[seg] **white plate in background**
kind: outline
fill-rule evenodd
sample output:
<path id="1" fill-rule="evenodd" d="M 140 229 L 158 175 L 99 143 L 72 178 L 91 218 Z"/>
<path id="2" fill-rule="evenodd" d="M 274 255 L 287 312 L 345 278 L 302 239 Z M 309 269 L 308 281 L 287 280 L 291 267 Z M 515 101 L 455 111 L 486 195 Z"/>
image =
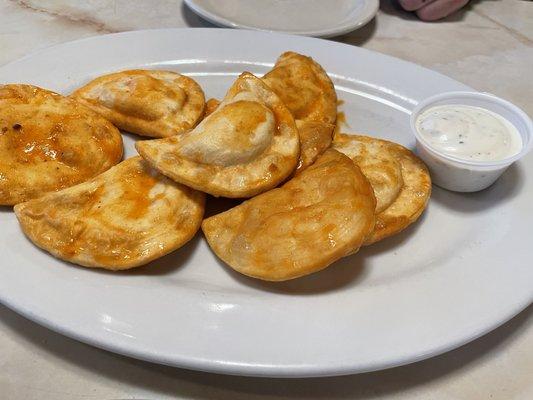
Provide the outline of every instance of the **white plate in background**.
<path id="1" fill-rule="evenodd" d="M 61 261 L 38 249 L 24 237 L 10 208 L 0 208 L 0 301 L 19 313 L 58 332 L 96 346 L 133 357 L 174 366 L 229 374 L 286 377 L 339 375 L 381 369 L 425 359 L 460 346 L 499 326 L 531 303 L 533 295 L 533 269 L 531 265 L 531 228 L 533 224 L 533 161 L 532 154 L 508 170 L 494 186 L 477 194 L 458 194 L 435 188 L 427 210 L 418 222 L 404 232 L 343 259 L 321 272 L 289 282 L 267 283 L 242 276 L 221 263 L 209 249 L 201 233 L 185 247 L 145 267 L 127 272 L 113 273 L 82 268 Z M 348 123 L 347 131 L 370 134 L 411 146 L 415 143 L 409 129 L 409 112 L 419 100 L 443 91 L 464 90 L 468 87 L 437 73 L 403 61 L 360 48 L 318 39 L 260 32 L 197 28 L 138 31 L 94 37 L 51 47 L 0 68 L 0 83 L 19 82 L 36 84 L 65 94 L 98 75 L 128 68 L 158 68 L 178 71 L 192 76 L 203 86 L 207 96 L 220 98 L 243 69 L 260 75 L 267 71 L 282 51 L 294 50 L 314 57 L 332 76 Z M 135 155 L 132 135 L 125 136 L 126 156 Z"/>
<path id="2" fill-rule="evenodd" d="M 219 26 L 295 34 L 319 37 L 332 37 L 347 33 L 361 27 L 370 21 L 376 14 L 379 8 L 379 0 L 222 0 L 185 0 L 186 4 L 196 13 L 207 20 Z"/>

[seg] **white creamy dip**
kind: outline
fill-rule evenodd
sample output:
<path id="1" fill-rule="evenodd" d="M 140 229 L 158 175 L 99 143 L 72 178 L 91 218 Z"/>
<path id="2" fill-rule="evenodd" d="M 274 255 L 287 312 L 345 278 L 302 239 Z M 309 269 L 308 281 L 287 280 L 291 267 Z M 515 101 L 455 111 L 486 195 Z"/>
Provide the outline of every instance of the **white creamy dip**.
<path id="1" fill-rule="evenodd" d="M 520 134 L 515 126 L 502 116 L 492 111 L 480 107 L 456 104 L 451 104 L 432 107 L 421 113 L 416 120 L 415 127 L 426 142 L 433 148 L 439 152 L 465 160 L 472 161 L 496 161 L 505 159 L 519 153 L 523 146 Z"/>

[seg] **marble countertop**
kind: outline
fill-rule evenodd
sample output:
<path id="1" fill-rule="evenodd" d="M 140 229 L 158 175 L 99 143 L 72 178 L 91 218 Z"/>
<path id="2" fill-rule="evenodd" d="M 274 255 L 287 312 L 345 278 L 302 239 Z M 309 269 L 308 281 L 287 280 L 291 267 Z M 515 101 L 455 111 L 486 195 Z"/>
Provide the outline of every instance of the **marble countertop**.
<path id="1" fill-rule="evenodd" d="M 134 360 L 93 348 L 49 331 L 0 306 L 0 398 L 5 399 L 173 399 L 268 399 L 272 398 L 337 399 L 532 399 L 533 393 L 533 306 L 498 329 L 468 345 L 438 357 L 411 365 L 379 372 L 336 378 L 282 380 L 233 377 L 181 370 Z M 402 58 L 436 70 L 482 91 L 488 91 L 515 102 L 533 116 L 533 2 L 520 0 L 474 1 L 464 10 L 439 23 L 424 23 L 397 8 L 390 0 L 383 0 L 377 18 L 360 30 L 334 39 Z M 35 0 L 20 1 L 0 0 L 0 65 L 20 57 L 32 51 L 58 43 L 94 35 L 144 28 L 212 26 L 193 14 L 178 0 L 95 0 L 89 1 Z"/>

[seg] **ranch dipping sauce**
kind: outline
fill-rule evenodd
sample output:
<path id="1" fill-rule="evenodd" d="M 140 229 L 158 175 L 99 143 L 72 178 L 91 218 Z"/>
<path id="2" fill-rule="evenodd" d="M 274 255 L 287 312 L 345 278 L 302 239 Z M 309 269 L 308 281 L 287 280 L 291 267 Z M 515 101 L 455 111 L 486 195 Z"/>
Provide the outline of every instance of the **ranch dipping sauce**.
<path id="1" fill-rule="evenodd" d="M 516 127 L 501 115 L 487 109 L 470 105 L 451 104 L 431 107 L 421 113 L 417 118 L 415 124 L 416 129 L 424 140 L 434 149 L 444 154 L 464 160 L 478 162 L 503 160 L 519 153 L 523 146 L 521 136 Z"/>
<path id="2" fill-rule="evenodd" d="M 510 102 L 487 93 L 467 91 L 454 91 L 441 93 L 427 98 L 418 103 L 411 113 L 409 123 L 416 140 L 416 150 L 419 156 L 428 166 L 433 183 L 442 188 L 459 192 L 475 192 L 486 188 L 493 184 L 511 164 L 523 157 L 533 146 L 533 123 L 527 114 Z"/>

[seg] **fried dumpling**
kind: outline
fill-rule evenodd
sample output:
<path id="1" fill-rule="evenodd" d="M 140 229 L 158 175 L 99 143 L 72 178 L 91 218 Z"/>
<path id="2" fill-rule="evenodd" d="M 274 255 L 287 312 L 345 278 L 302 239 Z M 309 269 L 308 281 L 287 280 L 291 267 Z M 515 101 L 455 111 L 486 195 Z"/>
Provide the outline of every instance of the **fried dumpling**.
<path id="1" fill-rule="evenodd" d="M 377 200 L 376 212 L 379 213 L 391 205 L 398 196 L 403 186 L 403 180 L 400 161 L 397 157 L 395 152 L 390 142 L 369 137 L 357 135 L 336 134 L 332 147 L 351 158 L 360 168 L 372 185 Z"/>
<path id="2" fill-rule="evenodd" d="M 74 100 L 35 86 L 18 84 L 0 85 L 0 205 L 12 205 L 38 197 L 47 192 L 58 190 L 77 184 L 98 175 L 120 161 L 123 153 L 122 138 L 119 131 L 109 122 L 96 113 Z"/>
<path id="3" fill-rule="evenodd" d="M 300 141 L 300 145 L 301 151 L 299 160 L 297 166 L 297 170 L 304 169 L 315 161 L 317 156 L 325 151 L 331 145 L 332 139 L 331 131 L 335 128 L 332 125 L 320 122 L 310 121 L 296 120 Z M 217 108 L 220 103 L 217 99 L 212 98 L 207 101 L 205 115 L 206 117 L 212 113 Z"/>
<path id="4" fill-rule="evenodd" d="M 375 230 L 366 240 L 365 245 L 373 243 L 398 233 L 417 220 L 424 210 L 429 200 L 431 192 L 431 181 L 429 173 L 424 163 L 409 150 L 399 144 L 366 136 L 339 134 L 334 139 L 333 148 L 349 156 L 361 169 L 372 185 L 377 201 Z"/>
<path id="5" fill-rule="evenodd" d="M 217 255 L 234 269 L 243 274 L 264 280 L 279 281 L 300 277 L 323 269 L 341 257 L 356 252 L 369 234 L 373 231 L 374 223 L 375 200 L 371 186 L 360 170 L 349 158 L 331 148 L 318 158 L 316 162 L 279 188 L 274 189 L 251 199 L 227 211 L 205 219 L 201 226 L 210 246 Z"/>
<path id="6" fill-rule="evenodd" d="M 16 205 L 14 209 L 22 229 L 31 241 L 58 258 L 87 267 L 99 267 L 112 270 L 121 270 L 143 265 L 182 246 L 192 238 L 199 228 L 203 215 L 205 198 L 204 194 L 172 181 L 153 170 L 138 156 L 124 161 L 90 181 Z"/>
<path id="7" fill-rule="evenodd" d="M 122 130 L 149 137 L 168 137 L 193 128 L 203 116 L 205 103 L 204 93 L 199 85 L 191 78 L 171 71 L 151 70 L 128 70 L 102 76 L 95 79 L 76 91 L 71 95 L 111 121 Z"/>
<path id="8" fill-rule="evenodd" d="M 140 141 L 135 144 L 139 154 L 155 168 L 167 176 L 178 182 L 213 195 L 233 198 L 250 197 L 275 187 L 291 174 L 295 168 L 299 155 L 299 140 L 296 125 L 289 111 L 276 95 L 259 79 L 253 75 L 245 72 L 234 83 L 219 106 L 194 129 L 184 134 L 163 139 Z"/>
<path id="9" fill-rule="evenodd" d="M 336 120 L 337 104 L 337 98 L 333 83 L 322 67 L 311 58 L 294 52 L 286 52 L 281 55 L 272 69 L 262 79 L 281 99 L 291 112 L 296 120 L 322 122 L 334 125 Z"/>
<path id="10" fill-rule="evenodd" d="M 272 70 L 263 77 L 263 81 L 279 96 L 295 118 L 300 134 L 300 140 L 303 151 L 298 166 L 298 170 L 302 170 L 314 162 L 319 155 L 328 148 L 331 142 L 336 121 L 337 105 L 337 99 L 333 83 L 322 67 L 311 58 L 292 52 L 286 52 L 280 56 Z"/>
<path id="11" fill-rule="evenodd" d="M 418 219 L 427 206 L 431 193 L 431 179 L 429 173 L 425 164 L 409 150 L 397 144 L 393 143 L 390 145 L 395 149 L 397 156 L 400 160 L 401 164 L 402 176 L 404 182 L 401 190 L 396 199 L 391 205 L 376 216 L 376 227 L 372 235 L 366 240 L 365 245 L 373 243 L 400 232 Z"/>

